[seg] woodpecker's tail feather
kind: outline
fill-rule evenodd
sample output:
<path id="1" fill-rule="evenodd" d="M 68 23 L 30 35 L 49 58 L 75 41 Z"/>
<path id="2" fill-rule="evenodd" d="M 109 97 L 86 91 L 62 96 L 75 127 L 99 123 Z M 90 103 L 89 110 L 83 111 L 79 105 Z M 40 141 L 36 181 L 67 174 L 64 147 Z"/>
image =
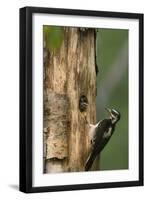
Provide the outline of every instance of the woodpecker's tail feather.
<path id="1" fill-rule="evenodd" d="M 85 167 L 85 171 L 89 171 L 95 159 L 95 155 L 90 155 L 86 162 Z"/>

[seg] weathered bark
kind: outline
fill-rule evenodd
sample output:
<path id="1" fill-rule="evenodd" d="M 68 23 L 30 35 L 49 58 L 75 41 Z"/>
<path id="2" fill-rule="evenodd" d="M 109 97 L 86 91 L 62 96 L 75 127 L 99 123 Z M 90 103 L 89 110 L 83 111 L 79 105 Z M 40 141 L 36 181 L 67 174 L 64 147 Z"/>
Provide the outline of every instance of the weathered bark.
<path id="1" fill-rule="evenodd" d="M 88 135 L 88 127 L 84 119 L 83 114 L 79 109 L 79 100 L 81 95 L 85 95 L 87 97 L 89 104 L 86 112 L 87 120 L 91 123 L 96 123 L 96 73 L 95 68 L 96 64 L 95 55 L 96 51 L 95 46 L 95 29 L 89 29 L 85 31 L 82 31 L 78 28 L 64 28 L 64 39 L 60 48 L 56 53 L 44 49 L 44 121 L 44 173 L 51 173 L 73 171 L 84 171 L 84 167 L 90 148 L 90 143 Z"/>

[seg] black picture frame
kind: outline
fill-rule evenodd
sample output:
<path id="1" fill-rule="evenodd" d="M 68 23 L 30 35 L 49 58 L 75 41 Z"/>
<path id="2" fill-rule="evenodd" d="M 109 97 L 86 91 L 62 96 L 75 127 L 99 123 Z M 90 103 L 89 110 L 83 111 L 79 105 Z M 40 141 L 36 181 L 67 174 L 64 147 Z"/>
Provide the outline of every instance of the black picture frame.
<path id="1" fill-rule="evenodd" d="M 41 192 L 66 191 L 64 190 L 77 190 L 90 189 L 107 188 L 124 187 L 135 186 L 143 186 L 143 22 L 143 14 L 133 13 L 108 12 L 102 11 L 79 10 L 63 9 L 53 8 L 31 7 L 25 7 L 20 9 L 20 191 L 28 193 Z M 65 185 L 61 186 L 55 185 L 56 186 L 34 187 L 32 185 L 32 142 L 32 101 L 33 97 L 32 92 L 32 77 L 33 73 L 32 68 L 32 17 L 34 13 L 45 13 L 66 15 L 81 16 L 109 17 L 114 18 L 118 18 L 135 19 L 139 20 L 139 180 L 134 181 L 120 182 L 97 183 L 87 184 L 89 183 L 74 185 Z"/>

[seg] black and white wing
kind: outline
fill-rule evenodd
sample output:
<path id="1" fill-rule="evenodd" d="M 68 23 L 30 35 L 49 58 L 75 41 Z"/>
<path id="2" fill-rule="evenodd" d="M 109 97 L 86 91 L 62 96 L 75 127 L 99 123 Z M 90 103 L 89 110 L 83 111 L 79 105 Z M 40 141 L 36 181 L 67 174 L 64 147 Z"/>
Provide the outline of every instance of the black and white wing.
<path id="1" fill-rule="evenodd" d="M 96 129 L 96 132 L 92 140 L 92 149 L 90 154 L 87 160 L 85 167 L 85 171 L 88 171 L 91 167 L 95 159 L 99 154 L 105 146 L 109 140 L 112 134 L 113 130 L 112 123 L 111 125 L 111 120 L 109 119 L 105 119 L 101 121 L 98 125 Z"/>

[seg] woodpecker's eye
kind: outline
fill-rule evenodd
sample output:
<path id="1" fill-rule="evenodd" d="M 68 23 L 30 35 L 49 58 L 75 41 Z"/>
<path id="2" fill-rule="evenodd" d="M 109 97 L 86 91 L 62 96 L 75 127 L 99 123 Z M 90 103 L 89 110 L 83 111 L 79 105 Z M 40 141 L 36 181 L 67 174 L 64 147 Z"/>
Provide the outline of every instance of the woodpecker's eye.
<path id="1" fill-rule="evenodd" d="M 116 110 L 112 109 L 111 113 L 113 113 L 111 114 L 116 116 L 119 115 L 119 112 Z"/>

